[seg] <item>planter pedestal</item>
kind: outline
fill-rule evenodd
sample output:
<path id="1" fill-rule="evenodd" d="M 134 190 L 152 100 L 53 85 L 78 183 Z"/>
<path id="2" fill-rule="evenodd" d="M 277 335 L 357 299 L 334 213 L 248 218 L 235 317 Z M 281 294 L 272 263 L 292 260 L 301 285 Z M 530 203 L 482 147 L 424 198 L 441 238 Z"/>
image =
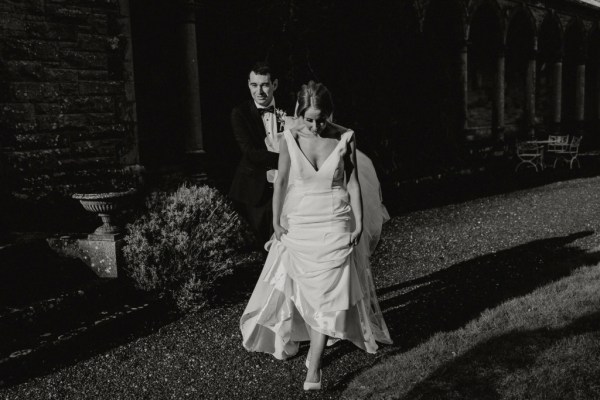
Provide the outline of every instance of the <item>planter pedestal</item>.
<path id="1" fill-rule="evenodd" d="M 79 258 L 95 272 L 99 277 L 108 278 L 116 278 L 118 274 L 118 268 L 122 263 L 122 249 L 124 242 L 121 228 L 114 221 L 114 215 L 129 206 L 136 191 L 132 189 L 121 192 L 74 194 L 72 197 L 80 202 L 85 209 L 98 214 L 102 220 L 102 225 L 85 238 L 70 236 L 63 236 L 59 238 L 51 238 L 47 241 L 54 250 L 66 256 Z"/>
<path id="2" fill-rule="evenodd" d="M 64 256 L 78 258 L 94 271 L 97 276 L 104 278 L 118 278 L 118 269 L 122 265 L 121 252 L 124 242 L 120 235 L 105 235 L 91 234 L 84 238 L 73 236 L 49 237 L 47 241 L 51 248 L 58 253 Z"/>
<path id="3" fill-rule="evenodd" d="M 84 261 L 99 277 L 116 278 L 118 275 L 118 267 L 120 264 L 121 251 L 124 241 L 114 237 L 101 237 L 104 235 L 91 234 L 85 239 L 79 239 L 77 243 L 81 251 L 85 253 L 87 257 Z M 117 235 L 109 235 L 112 236 L 119 236 Z"/>

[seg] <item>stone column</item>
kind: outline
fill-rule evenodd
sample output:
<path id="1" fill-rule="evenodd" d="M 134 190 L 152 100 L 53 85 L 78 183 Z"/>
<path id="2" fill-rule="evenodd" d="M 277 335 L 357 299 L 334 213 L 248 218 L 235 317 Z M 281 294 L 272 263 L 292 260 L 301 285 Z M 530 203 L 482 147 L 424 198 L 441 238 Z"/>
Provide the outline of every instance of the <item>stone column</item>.
<path id="1" fill-rule="evenodd" d="M 135 97 L 133 56 L 131 26 L 130 4 L 129 0 L 119 0 L 119 6 L 120 10 L 118 20 L 120 34 L 119 39 L 123 44 L 124 48 L 123 65 L 123 70 L 125 90 L 125 104 L 118 104 L 118 110 L 121 119 L 129 125 L 133 135 L 133 145 L 131 150 L 122 156 L 121 162 L 126 165 L 130 165 L 139 163 L 139 142 L 137 120 L 136 98 Z"/>
<path id="2" fill-rule="evenodd" d="M 505 52 L 503 46 L 498 52 L 497 58 L 496 79 L 493 115 L 493 127 L 495 131 L 496 141 L 504 141 L 505 115 Z"/>
<path id="3" fill-rule="evenodd" d="M 184 108 L 182 112 L 186 129 L 185 136 L 186 152 L 191 153 L 204 153 L 201 120 L 201 112 L 198 63 L 196 32 L 196 20 L 194 4 L 193 0 L 179 0 L 178 4 L 180 17 L 176 28 L 180 43 L 182 53 L 180 70 L 181 76 L 180 76 L 182 100 L 181 104 Z"/>
<path id="4" fill-rule="evenodd" d="M 575 114 L 575 120 L 577 125 L 577 129 L 581 131 L 583 128 L 585 109 L 585 80 L 586 64 L 579 64 L 577 67 L 576 73 Z"/>
<path id="5" fill-rule="evenodd" d="M 469 125 L 468 116 L 468 42 L 465 40 L 460 50 L 459 67 L 459 76 L 461 87 L 461 111 L 463 120 L 462 122 L 463 130 L 467 130 Z"/>
<path id="6" fill-rule="evenodd" d="M 554 75 L 553 80 L 553 115 L 552 122 L 554 126 L 552 130 L 557 133 L 560 129 L 562 106 L 562 59 L 559 59 L 553 63 L 553 71 Z"/>
<path id="7" fill-rule="evenodd" d="M 536 95 L 535 91 L 536 83 L 536 64 L 537 46 L 535 42 L 531 53 L 527 68 L 525 91 L 525 115 L 526 127 L 528 135 L 533 138 L 535 134 L 535 105 Z"/>
<path id="8" fill-rule="evenodd" d="M 596 104 L 596 113 L 595 117 L 596 121 L 600 120 L 600 65 L 595 65 L 596 71 L 596 84 L 595 88 Z"/>

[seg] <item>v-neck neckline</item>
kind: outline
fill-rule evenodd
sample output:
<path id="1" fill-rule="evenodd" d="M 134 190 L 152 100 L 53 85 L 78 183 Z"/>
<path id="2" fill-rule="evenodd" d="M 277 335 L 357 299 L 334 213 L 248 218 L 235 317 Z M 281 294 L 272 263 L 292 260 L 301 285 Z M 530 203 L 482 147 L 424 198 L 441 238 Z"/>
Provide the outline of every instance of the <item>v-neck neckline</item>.
<path id="1" fill-rule="evenodd" d="M 332 155 L 337 149 L 337 148 L 342 141 L 342 137 L 344 134 L 340 135 L 340 139 L 333 149 L 326 158 L 319 169 L 318 169 L 313 165 L 300 147 L 296 139 L 297 138 L 293 138 L 298 150 L 301 154 L 304 159 L 311 167 L 314 172 L 317 173 L 322 170 L 326 163 L 328 162 Z"/>

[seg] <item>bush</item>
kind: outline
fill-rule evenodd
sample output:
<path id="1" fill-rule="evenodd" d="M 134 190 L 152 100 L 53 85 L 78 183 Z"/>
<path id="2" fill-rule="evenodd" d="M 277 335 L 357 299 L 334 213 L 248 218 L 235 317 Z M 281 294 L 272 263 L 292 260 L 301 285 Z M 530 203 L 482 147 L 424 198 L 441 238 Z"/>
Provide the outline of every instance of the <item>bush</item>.
<path id="1" fill-rule="evenodd" d="M 157 292 L 172 299 L 181 310 L 187 310 L 205 305 L 217 281 L 221 278 L 232 273 L 234 266 L 245 260 L 243 249 L 249 242 L 248 230 L 226 199 L 215 189 L 205 186 L 180 186 L 175 193 L 158 192 L 151 195 L 146 201 L 147 212 L 127 226 L 127 233 L 123 250 L 127 272 L 139 288 Z"/>

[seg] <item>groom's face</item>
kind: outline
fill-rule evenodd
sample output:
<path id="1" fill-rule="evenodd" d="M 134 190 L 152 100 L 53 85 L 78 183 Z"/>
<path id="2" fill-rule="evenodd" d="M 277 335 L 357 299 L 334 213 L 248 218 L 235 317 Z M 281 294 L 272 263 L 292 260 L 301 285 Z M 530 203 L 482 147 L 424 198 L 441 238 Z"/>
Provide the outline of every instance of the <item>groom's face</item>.
<path id="1" fill-rule="evenodd" d="M 257 74 L 253 72 L 250 72 L 248 83 L 251 95 L 254 100 L 258 105 L 266 107 L 272 102 L 274 93 L 277 88 L 278 81 L 276 79 L 272 82 L 270 74 L 264 75 Z"/>

